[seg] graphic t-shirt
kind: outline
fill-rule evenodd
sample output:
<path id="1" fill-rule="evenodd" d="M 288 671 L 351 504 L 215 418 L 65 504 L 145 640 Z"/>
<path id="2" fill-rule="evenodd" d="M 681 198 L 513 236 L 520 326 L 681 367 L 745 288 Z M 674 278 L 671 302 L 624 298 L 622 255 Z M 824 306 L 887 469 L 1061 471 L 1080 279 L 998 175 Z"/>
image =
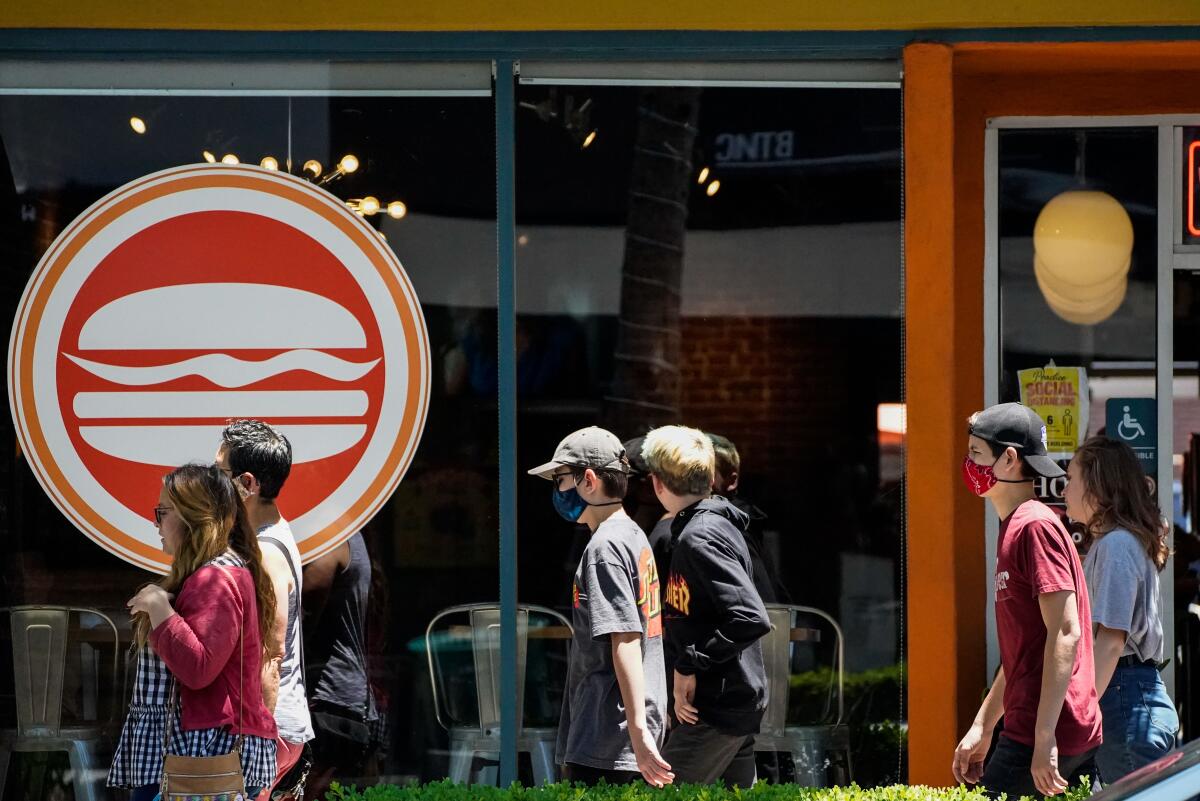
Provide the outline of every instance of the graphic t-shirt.
<path id="1" fill-rule="evenodd" d="M 1056 742 L 1061 756 L 1079 755 L 1101 744 L 1101 721 L 1095 689 L 1090 604 L 1082 567 L 1074 544 L 1055 513 L 1041 501 L 1031 500 L 1020 505 L 1000 526 L 995 581 L 995 610 L 1001 660 L 1005 676 L 1003 736 L 1033 747 L 1042 678 L 1047 631 L 1040 611 L 1039 595 L 1062 591 L 1074 591 L 1081 634 L 1063 706 L 1056 728 Z"/>
<path id="2" fill-rule="evenodd" d="M 644 682 L 646 725 L 658 744 L 662 744 L 667 703 L 659 583 L 656 565 L 645 533 L 622 512 L 616 512 L 596 529 L 586 547 L 573 581 L 573 621 L 574 635 L 556 750 L 558 764 L 568 762 L 601 769 L 637 771 L 637 765 L 628 733 L 626 716 L 614 667 L 609 634 L 640 633 Z"/>

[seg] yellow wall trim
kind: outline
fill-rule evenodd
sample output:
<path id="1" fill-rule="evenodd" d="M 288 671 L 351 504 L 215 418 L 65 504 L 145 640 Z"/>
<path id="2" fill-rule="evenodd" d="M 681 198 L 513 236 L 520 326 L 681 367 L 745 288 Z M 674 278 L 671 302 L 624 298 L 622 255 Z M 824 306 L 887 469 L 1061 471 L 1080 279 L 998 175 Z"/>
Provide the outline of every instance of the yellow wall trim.
<path id="1" fill-rule="evenodd" d="M 759 0 L 750 4 L 718 0 L 444 0 L 421 3 L 375 0 L 348 2 L 333 0 L 171 0 L 167 2 L 137 2 L 133 0 L 80 0 L 72 3 L 11 1 L 0 3 L 0 28 L 98 28 L 137 29 L 451 31 L 622 30 L 736 30 L 740 31 L 841 30 L 896 30 L 942 28 L 1041 27 L 1179 25 L 1200 24 L 1200 3 L 1192 0 L 1018 0 L 1002 4 L 989 0 Z"/>

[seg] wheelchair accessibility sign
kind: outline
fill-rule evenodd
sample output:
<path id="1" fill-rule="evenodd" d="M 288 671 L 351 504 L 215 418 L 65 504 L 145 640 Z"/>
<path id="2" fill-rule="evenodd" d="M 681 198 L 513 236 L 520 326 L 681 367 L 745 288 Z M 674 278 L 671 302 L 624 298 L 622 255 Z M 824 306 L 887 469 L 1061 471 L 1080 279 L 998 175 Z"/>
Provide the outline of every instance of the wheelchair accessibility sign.
<path id="1" fill-rule="evenodd" d="M 1144 471 L 1149 475 L 1157 473 L 1157 401 L 1153 398 L 1111 398 L 1106 401 L 1106 436 L 1124 442 L 1134 450 Z"/>

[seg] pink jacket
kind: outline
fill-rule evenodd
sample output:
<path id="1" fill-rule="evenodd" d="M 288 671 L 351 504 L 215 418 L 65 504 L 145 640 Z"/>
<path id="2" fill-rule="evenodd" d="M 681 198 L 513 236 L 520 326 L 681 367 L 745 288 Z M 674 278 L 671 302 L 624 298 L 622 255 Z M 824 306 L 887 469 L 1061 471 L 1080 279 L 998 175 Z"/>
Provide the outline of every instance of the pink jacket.
<path id="1" fill-rule="evenodd" d="M 262 652 L 253 579 L 246 568 L 205 566 L 186 579 L 174 602 L 175 613 L 150 633 L 150 644 L 178 680 L 182 707 L 182 729 L 193 730 L 229 726 L 232 732 L 276 738 L 277 730 L 273 716 L 263 703 L 261 681 Z M 239 687 L 244 694 L 244 705 L 241 711 L 242 725 L 239 730 Z M 239 654 L 239 634 L 244 631 L 244 640 Z M 239 662 L 243 669 L 239 682 Z"/>

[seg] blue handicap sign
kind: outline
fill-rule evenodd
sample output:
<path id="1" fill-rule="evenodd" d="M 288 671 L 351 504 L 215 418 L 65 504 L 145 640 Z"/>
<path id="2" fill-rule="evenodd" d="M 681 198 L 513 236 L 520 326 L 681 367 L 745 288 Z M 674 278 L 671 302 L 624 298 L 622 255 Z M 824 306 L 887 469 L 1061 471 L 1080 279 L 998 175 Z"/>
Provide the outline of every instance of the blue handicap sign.
<path id="1" fill-rule="evenodd" d="M 1106 436 L 1124 442 L 1134 450 L 1145 472 L 1153 476 L 1157 471 L 1157 400 L 1153 398 L 1111 398 L 1106 401 Z"/>

